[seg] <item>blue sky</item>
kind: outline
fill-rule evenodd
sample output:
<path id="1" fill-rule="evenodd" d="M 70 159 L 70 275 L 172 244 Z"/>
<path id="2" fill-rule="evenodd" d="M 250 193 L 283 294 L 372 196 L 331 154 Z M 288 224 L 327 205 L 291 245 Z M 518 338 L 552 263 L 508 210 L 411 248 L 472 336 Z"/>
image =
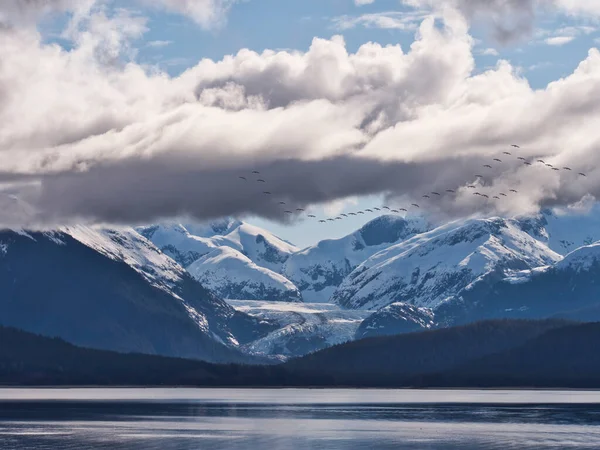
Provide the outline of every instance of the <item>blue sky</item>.
<path id="1" fill-rule="evenodd" d="M 146 31 L 138 36 L 132 43 L 135 52 L 128 55 L 150 71 L 156 68 L 176 77 L 205 58 L 217 61 L 247 48 L 260 53 L 266 49 L 306 52 L 315 37 L 329 39 L 335 35 L 343 35 L 348 52 L 352 53 L 368 41 L 386 45 L 400 45 L 406 54 L 415 39 L 415 32 L 423 18 L 431 10 L 417 10 L 404 5 L 398 0 L 377 0 L 370 4 L 357 6 L 353 0 L 308 0 L 304 1 L 250 0 L 235 2 L 218 27 L 201 24 L 177 10 L 144 7 L 144 0 L 106 0 L 107 10 L 113 12 L 118 8 L 126 8 L 133 15 L 146 18 Z M 472 19 L 470 33 L 475 40 L 473 54 L 476 64 L 474 74 L 496 67 L 500 59 L 508 60 L 534 89 L 545 89 L 549 83 L 572 74 L 575 68 L 587 57 L 589 50 L 600 42 L 598 21 L 583 15 L 568 14 L 560 11 L 539 11 L 529 32 L 521 33 L 512 42 L 502 43 L 495 40 L 489 21 Z M 323 225 L 303 219 L 292 225 L 285 225 L 255 217 L 243 217 L 248 221 L 264 227 L 300 246 L 308 245 L 325 238 L 340 237 L 355 230 L 374 216 L 361 216 Z M 382 196 L 354 197 L 334 204 L 314 206 L 309 210 L 321 217 L 381 206 Z M 60 34 L 71 18 L 68 14 L 45 20 L 39 27 L 46 42 L 56 42 L 69 50 L 74 42 Z"/>

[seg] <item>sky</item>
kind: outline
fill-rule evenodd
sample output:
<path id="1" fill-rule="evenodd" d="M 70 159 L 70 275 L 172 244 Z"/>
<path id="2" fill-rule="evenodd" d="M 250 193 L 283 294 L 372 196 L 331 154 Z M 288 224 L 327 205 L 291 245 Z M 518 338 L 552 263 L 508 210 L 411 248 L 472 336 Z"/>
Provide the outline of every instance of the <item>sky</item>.
<path id="1" fill-rule="evenodd" d="M 0 81 L 0 225 L 48 227 L 78 222 L 134 225 L 186 215 L 202 221 L 232 215 L 268 229 L 299 246 L 350 233 L 375 216 L 375 212 L 323 224 L 317 221 L 387 204 L 441 220 L 475 214 L 528 214 L 545 205 L 581 209 L 594 202 L 600 191 L 600 137 L 598 132 L 600 81 L 600 6 L 590 0 L 286 0 L 7 0 L 0 5 L 0 44 L 4 50 Z M 515 187 L 520 193 L 505 202 L 481 202 L 467 187 L 474 184 L 490 198 Z M 534 163 L 540 158 L 561 168 L 557 173 L 538 166 L 524 168 L 515 152 Z M 474 176 L 506 151 L 513 153 L 480 179 Z M 456 192 L 434 201 L 421 196 L 447 188 Z M 267 182 L 257 186 L 253 169 Z"/>

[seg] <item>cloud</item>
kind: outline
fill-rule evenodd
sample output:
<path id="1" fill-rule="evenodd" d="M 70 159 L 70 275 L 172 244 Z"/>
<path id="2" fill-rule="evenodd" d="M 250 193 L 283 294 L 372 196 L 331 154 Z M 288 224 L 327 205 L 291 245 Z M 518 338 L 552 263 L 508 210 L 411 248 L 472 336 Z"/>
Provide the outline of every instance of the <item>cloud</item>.
<path id="1" fill-rule="evenodd" d="M 212 28 L 220 26 L 224 23 L 226 16 L 230 9 L 238 0 L 139 0 L 148 6 L 155 8 L 161 8 L 170 12 L 187 16 L 204 28 Z"/>
<path id="2" fill-rule="evenodd" d="M 360 26 L 367 28 L 392 29 L 405 31 L 410 30 L 415 31 L 418 27 L 419 23 L 428 15 L 421 12 L 381 12 L 379 13 L 366 14 L 358 16 L 340 16 L 333 19 L 334 28 L 341 30 L 351 29 Z"/>
<path id="3" fill-rule="evenodd" d="M 279 200 L 295 208 L 328 203 L 355 196 L 385 193 L 394 204 L 421 203 L 423 193 L 453 189 L 456 193 L 421 205 L 434 214 L 457 216 L 479 213 L 518 213 L 535 211 L 540 205 L 567 205 L 600 194 L 600 150 L 595 126 L 600 116 L 600 53 L 594 48 L 573 74 L 550 84 L 546 89 L 534 90 L 506 60 L 484 73 L 474 74 L 473 43 L 463 18 L 448 9 L 439 24 L 432 16 L 423 21 L 409 50 L 369 43 L 350 53 L 341 37 L 314 40 L 308 52 L 267 50 L 260 54 L 246 49 L 217 61 L 206 59 L 177 77 L 146 69 L 129 58 L 115 58 L 127 52 L 146 25 L 130 13 L 107 14 L 99 9 L 73 27 L 73 48 L 68 50 L 43 42 L 35 31 L 4 29 L 0 31 L 3 59 L 0 71 L 0 182 L 5 203 L 14 205 L 0 210 L 1 225 L 63 224 L 77 222 L 141 223 L 184 214 L 202 219 L 245 214 L 284 220 Z M 574 172 L 548 170 L 545 166 L 524 167 L 517 159 L 500 155 L 512 143 L 521 144 L 520 156 L 572 167 Z M 521 193 L 504 202 L 485 202 L 465 186 L 476 183 L 480 192 L 490 195 L 516 188 Z M 499 155 L 506 161 L 487 170 L 481 167 Z M 251 176 L 254 169 L 268 182 L 260 185 Z M 588 178 L 577 177 L 578 171 L 586 171 Z M 484 179 L 474 178 L 482 170 Z"/>
<path id="4" fill-rule="evenodd" d="M 574 36 L 556 36 L 554 37 L 548 38 L 543 41 L 548 45 L 553 46 L 561 46 L 569 43 L 573 41 L 575 38 Z"/>

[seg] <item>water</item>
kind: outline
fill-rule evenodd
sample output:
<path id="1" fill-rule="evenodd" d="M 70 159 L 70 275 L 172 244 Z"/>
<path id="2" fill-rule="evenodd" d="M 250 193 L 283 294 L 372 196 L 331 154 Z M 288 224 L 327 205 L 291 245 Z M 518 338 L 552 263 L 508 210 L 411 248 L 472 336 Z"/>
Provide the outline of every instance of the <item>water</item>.
<path id="1" fill-rule="evenodd" d="M 163 450 L 220 449 L 370 449 L 539 449 L 600 448 L 600 391 L 473 391 L 250 389 L 125 389 L 0 389 L 0 449 L 159 449 Z"/>

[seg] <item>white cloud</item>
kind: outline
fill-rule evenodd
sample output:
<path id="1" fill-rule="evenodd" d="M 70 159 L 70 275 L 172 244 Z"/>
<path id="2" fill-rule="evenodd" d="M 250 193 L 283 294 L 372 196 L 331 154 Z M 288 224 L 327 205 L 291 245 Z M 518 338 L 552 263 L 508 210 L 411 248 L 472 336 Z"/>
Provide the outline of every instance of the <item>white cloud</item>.
<path id="1" fill-rule="evenodd" d="M 574 36 L 557 36 L 549 38 L 548 38 L 544 41 L 547 45 L 554 46 L 561 46 L 569 43 L 573 41 L 575 38 Z"/>
<path id="2" fill-rule="evenodd" d="M 495 49 L 493 48 L 487 48 L 481 51 L 481 55 L 488 56 L 499 56 L 499 52 Z"/>
<path id="3" fill-rule="evenodd" d="M 217 27 L 223 24 L 229 9 L 239 0 L 139 0 L 150 6 L 156 8 L 161 8 L 167 11 L 187 16 L 204 28 L 210 28 Z"/>
<path id="4" fill-rule="evenodd" d="M 571 204 L 587 195 L 600 196 L 600 145 L 596 124 L 600 118 L 600 52 L 593 49 L 573 74 L 550 84 L 546 89 L 534 90 L 506 60 L 484 73 L 474 75 L 473 42 L 462 17 L 448 10 L 441 28 L 429 17 L 421 24 L 415 41 L 406 53 L 398 46 L 363 45 L 354 53 L 349 53 L 342 38 L 315 39 L 307 52 L 242 50 L 219 61 L 205 59 L 178 77 L 147 71 L 133 61 L 115 65 L 113 56 L 128 52 L 129 42 L 143 32 L 145 25 L 129 13 L 109 14 L 97 9 L 70 28 L 75 46 L 71 51 L 43 42 L 34 30 L 3 29 L 0 33 L 3 63 L 0 67 L 0 178 L 6 192 L 31 205 L 32 221 L 49 223 L 77 221 L 132 222 L 189 214 L 201 219 L 236 214 L 253 214 L 282 219 L 278 201 L 300 206 L 383 192 L 405 202 L 422 196 L 423 192 L 457 190 L 457 196 L 446 196 L 424 208 L 460 215 L 478 212 L 516 213 L 533 211 L 538 205 Z M 515 187 L 521 194 L 504 203 L 483 202 L 466 189 L 483 166 L 512 143 L 521 144 L 520 155 L 531 159 L 542 158 L 557 166 L 572 166 L 573 172 L 555 172 L 540 166 L 524 167 L 514 157 L 488 171 L 480 191 L 489 195 Z M 21 224 L 24 206 L 0 210 L 0 223 Z M 248 175 L 259 169 L 273 195 L 268 199 Z M 577 177 L 577 171 L 587 172 L 587 178 Z M 238 178 L 241 174 L 249 177 L 248 183 Z"/>
<path id="5" fill-rule="evenodd" d="M 155 40 L 153 41 L 149 41 L 146 45 L 147 47 L 156 48 L 163 48 L 172 45 L 173 42 L 169 40 Z"/>
<path id="6" fill-rule="evenodd" d="M 375 0 L 354 0 L 356 6 L 361 6 L 370 4 L 374 3 Z"/>
<path id="7" fill-rule="evenodd" d="M 420 12 L 381 12 L 379 13 L 366 14 L 358 16 L 340 16 L 333 19 L 334 27 L 339 30 L 345 30 L 354 28 L 361 26 L 368 28 L 393 29 L 406 31 L 411 30 L 413 31 L 417 29 L 419 23 L 428 15 Z"/>

